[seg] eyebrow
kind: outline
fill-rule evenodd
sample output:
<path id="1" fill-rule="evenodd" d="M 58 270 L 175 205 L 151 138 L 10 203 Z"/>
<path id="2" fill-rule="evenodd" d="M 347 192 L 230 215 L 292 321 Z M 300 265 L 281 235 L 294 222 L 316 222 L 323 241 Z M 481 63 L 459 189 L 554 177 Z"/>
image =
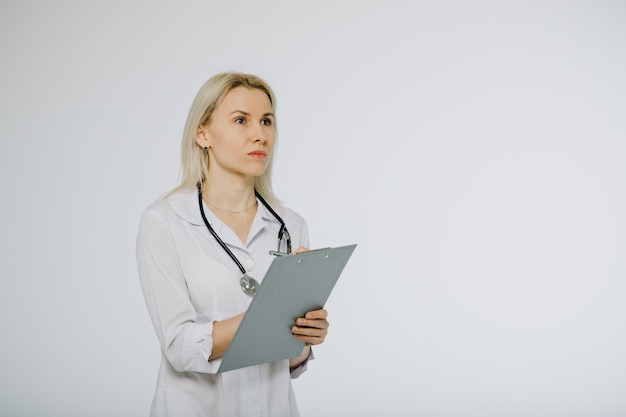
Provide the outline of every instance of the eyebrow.
<path id="1" fill-rule="evenodd" d="M 245 111 L 239 110 L 235 110 L 229 115 L 234 115 L 232 114 L 238 113 L 242 114 L 246 116 L 250 116 L 251 114 Z M 269 113 L 265 113 L 261 116 L 265 117 L 269 116 L 274 117 L 274 114 L 271 112 L 267 112 Z"/>

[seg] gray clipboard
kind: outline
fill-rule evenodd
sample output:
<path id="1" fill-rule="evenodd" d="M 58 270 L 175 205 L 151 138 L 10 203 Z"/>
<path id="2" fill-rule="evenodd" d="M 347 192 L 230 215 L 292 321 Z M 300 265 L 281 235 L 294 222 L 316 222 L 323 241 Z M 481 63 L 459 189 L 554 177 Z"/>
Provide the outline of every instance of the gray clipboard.
<path id="1" fill-rule="evenodd" d="M 303 316 L 306 312 L 323 307 L 356 246 L 354 244 L 341 247 L 316 250 L 287 256 L 281 256 L 274 259 L 267 272 L 237 330 L 226 353 L 223 357 L 218 372 L 223 372 L 258 364 L 282 360 L 300 356 L 305 343 L 295 339 L 291 332 L 291 328 L 295 323 L 295 319 Z"/>

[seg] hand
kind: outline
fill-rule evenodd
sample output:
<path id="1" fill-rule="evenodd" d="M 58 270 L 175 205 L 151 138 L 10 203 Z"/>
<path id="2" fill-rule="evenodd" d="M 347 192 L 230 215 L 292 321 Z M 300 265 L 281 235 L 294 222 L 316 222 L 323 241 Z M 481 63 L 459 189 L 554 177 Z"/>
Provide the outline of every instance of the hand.
<path id="1" fill-rule="evenodd" d="M 311 250 L 305 247 L 299 247 L 299 248 L 293 251 L 291 255 L 306 252 Z"/>
<path id="2" fill-rule="evenodd" d="M 327 320 L 327 312 L 324 308 L 318 310 L 310 311 L 305 314 L 305 317 L 296 319 L 296 325 L 292 327 L 292 332 L 295 338 L 303 341 L 309 346 L 323 343 L 328 332 L 329 323 Z"/>

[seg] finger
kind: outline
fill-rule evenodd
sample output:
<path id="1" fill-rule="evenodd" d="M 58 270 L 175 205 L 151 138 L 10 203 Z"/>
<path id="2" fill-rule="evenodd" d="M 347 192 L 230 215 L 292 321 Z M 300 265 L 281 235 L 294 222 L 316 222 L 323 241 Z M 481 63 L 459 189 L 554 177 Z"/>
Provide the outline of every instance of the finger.
<path id="1" fill-rule="evenodd" d="M 299 328 L 294 326 L 293 330 L 292 328 L 293 336 L 297 339 L 303 341 L 308 344 L 315 345 L 320 344 L 324 342 L 326 336 L 326 332 L 318 329 Z"/>
<path id="2" fill-rule="evenodd" d="M 328 312 L 324 309 L 320 309 L 316 310 L 310 311 L 306 313 L 304 318 L 307 319 L 326 319 L 328 315 Z"/>
<path id="3" fill-rule="evenodd" d="M 311 320 L 302 318 L 298 318 L 295 322 L 296 326 L 306 328 L 328 329 L 330 324 L 327 320 L 323 319 L 315 319 Z"/>
<path id="4" fill-rule="evenodd" d="M 315 337 L 325 337 L 329 331 L 324 328 L 316 328 L 306 327 L 292 326 L 292 333 L 295 335 Z"/>
<path id="5" fill-rule="evenodd" d="M 313 345 L 318 345 L 322 344 L 325 340 L 324 338 L 320 337 L 312 337 L 306 336 L 294 335 L 295 339 L 303 341 L 306 344 L 310 346 Z"/>
<path id="6" fill-rule="evenodd" d="M 291 253 L 296 254 L 306 252 L 310 250 L 311 249 L 309 249 L 305 247 L 300 247 Z"/>

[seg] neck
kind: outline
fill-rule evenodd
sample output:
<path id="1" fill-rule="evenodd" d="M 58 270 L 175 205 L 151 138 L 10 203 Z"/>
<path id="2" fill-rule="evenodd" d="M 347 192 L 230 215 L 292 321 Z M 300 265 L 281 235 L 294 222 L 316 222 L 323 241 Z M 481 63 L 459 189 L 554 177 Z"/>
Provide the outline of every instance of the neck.
<path id="1" fill-rule="evenodd" d="M 254 191 L 254 181 L 238 182 L 217 181 L 213 179 L 209 178 L 209 180 L 204 182 L 202 189 L 203 198 L 209 207 L 222 211 L 236 213 L 250 210 L 256 204 L 256 197 Z"/>

